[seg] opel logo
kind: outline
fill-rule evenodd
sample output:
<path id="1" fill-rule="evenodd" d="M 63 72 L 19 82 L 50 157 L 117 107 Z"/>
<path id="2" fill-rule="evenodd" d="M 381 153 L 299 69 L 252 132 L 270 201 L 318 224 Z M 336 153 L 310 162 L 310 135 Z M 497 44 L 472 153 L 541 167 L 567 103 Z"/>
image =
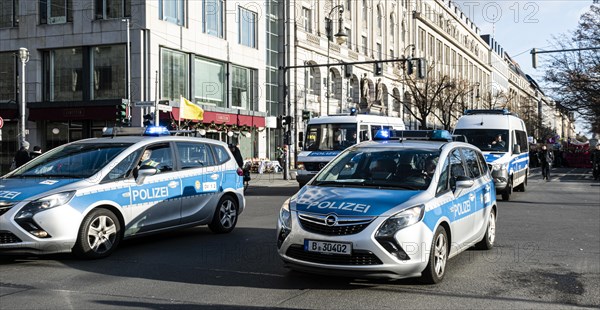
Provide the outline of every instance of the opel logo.
<path id="1" fill-rule="evenodd" d="M 336 215 L 334 214 L 329 214 L 325 219 L 325 224 L 328 226 L 335 226 L 337 223 L 338 219 Z"/>

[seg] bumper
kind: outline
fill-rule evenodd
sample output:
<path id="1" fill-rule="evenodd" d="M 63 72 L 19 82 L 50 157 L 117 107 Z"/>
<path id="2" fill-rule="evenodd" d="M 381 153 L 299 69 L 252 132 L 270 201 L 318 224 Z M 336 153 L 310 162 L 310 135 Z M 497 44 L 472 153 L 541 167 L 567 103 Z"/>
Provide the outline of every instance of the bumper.
<path id="1" fill-rule="evenodd" d="M 496 190 L 497 192 L 501 192 L 507 187 L 508 183 L 508 171 L 503 169 L 504 170 L 493 170 L 492 172 L 492 176 Z"/>
<path id="2" fill-rule="evenodd" d="M 408 256 L 408 258 L 401 260 L 386 250 L 374 237 L 376 231 L 386 218 L 377 218 L 361 232 L 352 235 L 338 236 L 331 236 L 314 233 L 304 230 L 297 219 L 296 212 L 292 212 L 292 229 L 287 236 L 280 244 L 278 252 L 287 267 L 298 271 L 339 276 L 363 278 L 380 278 L 397 279 L 413 277 L 418 277 L 425 268 L 428 262 L 429 254 L 433 233 L 421 222 L 403 229 L 396 233 L 393 239 Z M 352 243 L 352 256 L 342 255 L 320 254 L 312 252 L 306 252 L 303 247 L 305 240 L 313 240 Z M 281 236 L 282 227 L 278 224 L 278 236 Z"/>

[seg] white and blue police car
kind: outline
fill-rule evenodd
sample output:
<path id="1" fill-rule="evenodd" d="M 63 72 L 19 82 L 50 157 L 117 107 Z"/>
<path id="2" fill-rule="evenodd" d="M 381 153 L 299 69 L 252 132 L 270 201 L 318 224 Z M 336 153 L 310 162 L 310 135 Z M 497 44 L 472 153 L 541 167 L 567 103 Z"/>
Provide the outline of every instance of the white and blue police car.
<path id="1" fill-rule="evenodd" d="M 303 188 L 284 203 L 280 211 L 277 228 L 277 245 L 279 254 L 286 266 L 298 271 L 345 276 L 396 278 L 419 277 L 426 283 L 437 283 L 443 279 L 448 259 L 473 246 L 485 249 L 493 248 L 495 240 L 497 209 L 494 184 L 483 156 L 479 149 L 470 144 L 452 141 L 449 131 L 399 131 L 386 133 L 382 131 L 376 135 L 384 140 L 363 142 L 347 149 L 333 160 Z M 409 136 L 421 138 L 414 141 Z"/>
<path id="2" fill-rule="evenodd" d="M 242 174 L 226 144 L 216 140 L 179 136 L 139 136 L 116 136 L 82 140 L 60 146 L 45 153 L 6 175 L 0 178 L 0 254 L 44 253 L 74 252 L 85 258 L 98 258 L 110 255 L 122 239 L 178 228 L 207 224 L 214 233 L 226 233 L 233 230 L 245 206 L 245 198 L 243 192 Z"/>

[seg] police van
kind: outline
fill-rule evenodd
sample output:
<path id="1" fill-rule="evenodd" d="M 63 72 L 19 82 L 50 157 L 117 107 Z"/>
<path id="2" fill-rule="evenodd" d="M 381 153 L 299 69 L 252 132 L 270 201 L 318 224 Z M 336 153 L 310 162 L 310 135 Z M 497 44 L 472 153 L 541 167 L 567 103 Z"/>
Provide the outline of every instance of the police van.
<path id="1" fill-rule="evenodd" d="M 447 260 L 473 246 L 483 249 L 491 249 L 495 243 L 496 220 L 498 213 L 494 185 L 481 151 L 471 144 L 453 141 L 448 131 L 382 133 L 375 136 L 375 141 L 367 141 L 347 148 L 293 196 L 281 206 L 277 228 L 277 250 L 286 266 L 292 269 L 311 273 L 358 277 L 393 278 L 419 277 L 426 283 L 440 283 L 446 272 Z"/>
<path id="2" fill-rule="evenodd" d="M 300 152 L 297 159 L 297 180 L 301 188 L 313 177 L 330 161 L 342 151 L 350 146 L 363 141 L 371 140 L 375 133 L 381 130 L 404 130 L 405 126 L 403 122 L 400 118 L 364 114 L 346 114 L 338 115 L 322 116 L 310 119 L 307 125 L 303 147 L 303 151 Z"/>
<path id="3" fill-rule="evenodd" d="M 161 135 L 167 129 L 161 131 L 151 127 L 143 132 L 159 136 L 115 136 L 81 140 L 57 147 L 37 157 L 19 168 L 0 178 L 0 254 L 19 253 L 42 254 L 64 252 L 73 252 L 85 258 L 98 258 L 110 255 L 116 248 L 122 239 L 164 231 L 170 229 L 206 225 L 215 233 L 228 233 L 234 229 L 239 215 L 245 210 L 245 198 L 243 192 L 242 174 L 226 144 L 217 140 L 189 137 Z"/>
<path id="4" fill-rule="evenodd" d="M 526 190 L 529 167 L 529 151 L 526 127 L 522 119 L 506 110 L 467 110 L 457 123 L 453 135 L 460 135 L 466 138 L 467 142 L 479 147 L 485 156 L 487 162 L 491 169 L 497 192 L 502 195 L 502 200 L 509 200 L 513 190 L 520 191 Z"/>

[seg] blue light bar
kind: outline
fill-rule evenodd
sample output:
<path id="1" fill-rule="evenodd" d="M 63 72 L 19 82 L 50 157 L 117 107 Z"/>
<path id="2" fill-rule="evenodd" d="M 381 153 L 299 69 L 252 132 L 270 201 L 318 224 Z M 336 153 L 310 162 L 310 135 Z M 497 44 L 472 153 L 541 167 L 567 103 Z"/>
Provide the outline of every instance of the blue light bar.
<path id="1" fill-rule="evenodd" d="M 445 130 L 391 130 L 393 131 L 385 130 L 378 130 L 373 139 L 374 140 L 418 140 L 441 141 L 452 141 L 452 136 L 449 131 Z"/>
<path id="2" fill-rule="evenodd" d="M 170 135 L 170 133 L 168 129 L 166 127 L 162 126 L 148 126 L 145 131 L 144 134 L 146 136 L 157 136 Z"/>
<path id="3" fill-rule="evenodd" d="M 378 130 L 375 135 L 373 139 L 376 140 L 388 140 L 390 137 L 390 131 L 388 130 Z"/>

